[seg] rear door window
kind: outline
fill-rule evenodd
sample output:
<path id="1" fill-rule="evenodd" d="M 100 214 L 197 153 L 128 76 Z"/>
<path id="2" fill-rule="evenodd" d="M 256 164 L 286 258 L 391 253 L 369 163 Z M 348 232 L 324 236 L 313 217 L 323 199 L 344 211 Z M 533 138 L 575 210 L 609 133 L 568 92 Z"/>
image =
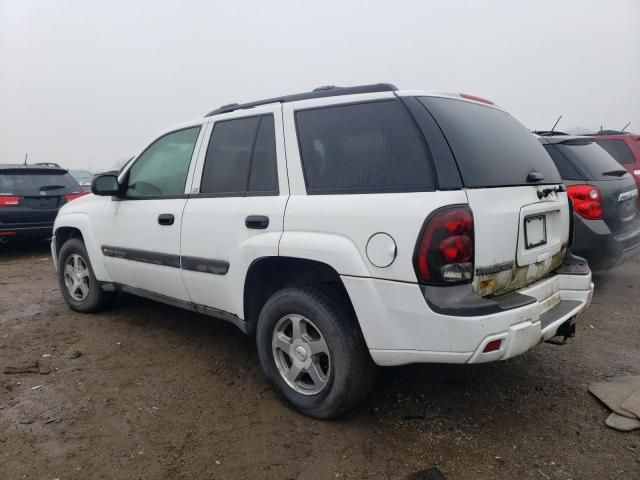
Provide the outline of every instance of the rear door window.
<path id="1" fill-rule="evenodd" d="M 215 122 L 207 150 L 200 189 L 201 194 L 218 194 L 224 196 L 242 196 L 248 193 L 255 195 L 277 194 L 277 165 L 274 120 L 273 115 L 265 115 Z"/>
<path id="2" fill-rule="evenodd" d="M 273 116 L 263 116 L 257 134 L 250 171 L 248 189 L 252 194 L 269 193 L 278 193 L 277 174 L 277 163 L 274 120 Z"/>
<path id="3" fill-rule="evenodd" d="M 528 174 L 533 171 L 540 173 L 544 176 L 544 181 L 535 183 L 560 183 L 561 179 L 554 164 L 536 138 L 521 124 L 510 115 L 500 109 L 460 100 L 435 97 L 417 97 L 435 119 L 447 139 L 455 158 L 466 187 L 472 188 L 526 185 Z"/>
<path id="4" fill-rule="evenodd" d="M 617 161 L 621 164 L 633 164 L 637 162 L 631 150 L 624 140 L 603 139 L 596 142 L 602 147 Z"/>
<path id="5" fill-rule="evenodd" d="M 399 101 L 391 100 L 300 110 L 296 112 L 296 123 L 299 143 L 308 194 L 348 193 L 369 193 L 430 191 L 435 189 L 433 169 L 423 138 L 405 108 Z"/>

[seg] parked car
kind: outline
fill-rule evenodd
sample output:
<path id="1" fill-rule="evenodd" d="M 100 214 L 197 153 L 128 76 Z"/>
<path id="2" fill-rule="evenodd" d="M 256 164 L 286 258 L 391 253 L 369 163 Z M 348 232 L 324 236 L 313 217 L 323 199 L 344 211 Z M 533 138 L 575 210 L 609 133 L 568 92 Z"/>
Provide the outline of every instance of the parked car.
<path id="1" fill-rule="evenodd" d="M 11 238 L 30 236 L 35 237 L 51 237 L 54 220 L 60 207 L 84 194 L 78 184 L 64 168 L 36 165 L 0 164 L 0 243 L 5 243 Z"/>
<path id="2" fill-rule="evenodd" d="M 64 207 L 56 220 L 52 249 L 62 295 L 71 309 L 90 313 L 108 304 L 117 291 L 128 292 L 229 321 L 248 334 L 255 334 L 260 363 L 275 391 L 286 404 L 307 415 L 322 418 L 336 417 L 352 408 L 367 395 L 374 377 L 374 366 L 416 363 L 480 363 L 511 358 L 556 335 L 572 336 L 575 317 L 589 304 L 592 293 L 591 273 L 585 261 L 568 254 L 570 205 L 556 168 L 538 141 L 508 113 L 479 97 L 398 90 L 389 83 L 357 87 L 331 88 L 212 110 L 206 117 L 170 128 L 153 141 L 118 175 L 103 175 L 94 179 L 93 194 Z"/>
<path id="3" fill-rule="evenodd" d="M 640 135 L 612 130 L 603 130 L 594 135 L 598 144 L 602 147 L 619 163 L 628 170 L 635 179 L 638 188 L 640 188 Z M 640 208 L 640 198 L 638 205 Z"/>
<path id="4" fill-rule="evenodd" d="M 86 170 L 69 170 L 69 172 L 78 183 L 84 191 L 89 192 L 91 191 L 91 185 L 94 175 L 90 172 Z"/>
<path id="5" fill-rule="evenodd" d="M 634 178 L 591 136 L 552 135 L 538 137 L 553 160 L 567 186 L 567 192 L 573 201 L 575 224 L 575 237 L 572 248 L 573 252 L 587 259 L 592 270 L 597 271 L 613 268 L 632 256 L 640 253 L 640 216 L 637 209 L 638 192 Z"/>

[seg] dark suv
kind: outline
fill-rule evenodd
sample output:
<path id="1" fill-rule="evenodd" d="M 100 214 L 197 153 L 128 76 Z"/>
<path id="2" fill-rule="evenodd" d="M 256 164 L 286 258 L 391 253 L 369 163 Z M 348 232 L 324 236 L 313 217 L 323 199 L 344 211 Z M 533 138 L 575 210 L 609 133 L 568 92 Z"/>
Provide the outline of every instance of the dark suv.
<path id="1" fill-rule="evenodd" d="M 608 130 L 602 130 L 593 135 L 600 146 L 604 148 L 617 161 L 633 175 L 640 190 L 640 135 L 620 131 Z M 640 198 L 639 200 L 639 208 L 640 206 Z"/>
<path id="2" fill-rule="evenodd" d="M 51 235 L 54 221 L 60 207 L 70 201 L 84 194 L 80 186 L 64 168 L 39 165 L 0 165 L 0 243 L 6 243 L 9 239 L 20 236 L 47 237 Z"/>
<path id="3" fill-rule="evenodd" d="M 634 179 L 625 168 L 621 165 L 591 137 L 560 134 L 547 134 L 538 137 L 556 165 L 567 188 L 567 192 L 573 202 L 575 225 L 575 236 L 572 248 L 573 252 L 586 258 L 589 262 L 592 271 L 606 270 L 615 267 L 631 256 L 640 253 L 640 219 L 637 208 L 638 191 Z"/>

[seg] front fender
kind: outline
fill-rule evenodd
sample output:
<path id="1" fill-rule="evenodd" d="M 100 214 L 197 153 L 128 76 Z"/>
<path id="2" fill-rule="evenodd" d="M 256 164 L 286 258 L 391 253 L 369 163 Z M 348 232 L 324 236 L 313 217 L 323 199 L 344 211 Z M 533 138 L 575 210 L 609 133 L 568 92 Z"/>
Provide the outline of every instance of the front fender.
<path id="1" fill-rule="evenodd" d="M 81 233 L 89 258 L 95 276 L 98 281 L 111 283 L 112 279 L 107 270 L 104 261 L 105 258 L 100 249 L 99 244 L 96 239 L 90 223 L 88 214 L 83 212 L 69 212 L 57 217 L 54 224 L 54 236 L 52 239 L 52 253 L 54 257 L 54 266 L 57 262 L 57 256 L 61 247 L 60 240 L 58 233 L 64 228 L 72 228 L 77 230 Z"/>

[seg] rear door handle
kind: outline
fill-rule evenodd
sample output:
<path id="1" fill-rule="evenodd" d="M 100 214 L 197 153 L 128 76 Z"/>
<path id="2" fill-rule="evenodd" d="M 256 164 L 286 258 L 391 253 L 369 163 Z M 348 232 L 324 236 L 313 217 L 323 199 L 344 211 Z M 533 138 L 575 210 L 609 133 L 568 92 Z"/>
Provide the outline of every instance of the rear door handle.
<path id="1" fill-rule="evenodd" d="M 246 217 L 245 222 L 246 227 L 252 229 L 266 229 L 269 224 L 269 219 L 267 216 L 259 215 L 251 215 Z"/>
<path id="2" fill-rule="evenodd" d="M 158 217 L 158 223 L 161 225 L 166 225 L 166 226 L 174 224 L 175 218 L 173 214 L 160 214 Z"/>

